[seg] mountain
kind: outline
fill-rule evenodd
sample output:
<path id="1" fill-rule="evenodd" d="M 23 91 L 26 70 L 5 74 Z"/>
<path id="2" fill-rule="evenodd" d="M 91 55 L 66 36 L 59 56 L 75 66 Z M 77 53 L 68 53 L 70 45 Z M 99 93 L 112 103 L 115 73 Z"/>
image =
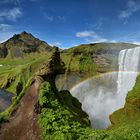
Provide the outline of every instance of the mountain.
<path id="1" fill-rule="evenodd" d="M 103 67 L 103 73 L 107 67 L 108 70 L 113 68 L 113 70 L 117 70 L 117 66 L 118 62 L 117 63 L 118 56 L 120 51 L 124 49 L 128 49 L 133 48 L 138 46 L 138 45 L 127 43 L 96 43 L 94 44 L 83 44 L 67 49 L 62 51 L 62 56 L 66 54 L 71 56 L 72 60 L 79 58 L 81 63 L 83 64 L 85 60 L 88 56 L 88 58 L 90 57 L 93 62 L 98 65 Z M 98 71 L 102 71 L 101 69 Z M 87 60 L 86 63 L 87 65 Z"/>
<path id="2" fill-rule="evenodd" d="M 52 47 L 48 44 L 47 43 L 36 38 L 31 34 L 24 31 L 25 32 L 19 33 L 21 34 L 16 34 L 11 38 L 9 39 L 5 42 L 1 44 L 0 45 L 0 57 L 3 58 L 7 57 L 8 56 L 14 57 L 18 58 L 16 57 L 21 57 L 25 54 L 27 53 L 38 52 L 51 51 L 52 49 Z"/>
<path id="3" fill-rule="evenodd" d="M 94 54 L 92 53 L 97 54 L 113 54 L 111 55 L 115 54 L 114 55 L 118 54 L 118 52 L 124 49 L 127 49 L 132 48 L 137 46 L 139 46 L 131 43 L 115 42 L 117 43 L 99 43 L 83 44 L 79 45 L 65 50 L 62 52 L 73 52 L 74 54 L 75 55 L 80 53 L 89 54 Z"/>

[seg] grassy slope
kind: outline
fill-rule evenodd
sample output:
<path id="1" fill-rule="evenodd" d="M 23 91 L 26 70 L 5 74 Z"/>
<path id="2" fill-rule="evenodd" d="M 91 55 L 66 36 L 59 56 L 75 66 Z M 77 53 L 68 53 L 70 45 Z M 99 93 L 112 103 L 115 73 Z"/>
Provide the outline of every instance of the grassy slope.
<path id="1" fill-rule="evenodd" d="M 63 91 L 59 92 L 52 87 L 48 82 L 44 82 L 41 87 L 39 97 L 39 103 L 41 106 L 41 112 L 39 116 L 39 124 L 42 131 L 42 140 L 83 140 L 87 139 L 88 140 L 92 140 L 95 136 L 97 139 L 102 138 L 102 134 L 105 135 L 100 130 L 101 134 L 98 134 L 98 131 L 94 131 L 89 127 L 89 123 L 87 120 L 87 115 L 81 109 L 81 105 L 78 100 L 73 97 L 72 97 L 68 91 Z"/>
<path id="2" fill-rule="evenodd" d="M 11 114 L 16 107 L 22 97 L 25 93 L 28 87 L 30 86 L 32 77 L 39 67 L 43 62 L 47 61 L 50 55 L 50 53 L 40 53 L 42 54 L 35 53 L 37 54 L 33 53 L 35 54 L 30 55 L 32 54 L 26 56 L 22 59 L 0 59 L 0 64 L 2 64 L 5 66 L 0 67 L 1 71 L 0 69 L 0 88 L 4 88 L 8 91 L 14 94 L 16 94 L 16 89 L 19 82 L 23 84 L 23 88 L 19 95 L 14 97 L 13 98 L 12 103 L 4 112 L 0 113 L 0 122 L 6 121 L 10 119 L 9 118 Z"/>
<path id="3" fill-rule="evenodd" d="M 40 53 L 33 53 L 35 54 L 30 54 L 26 56 L 23 57 L 25 58 L 14 59 L 10 59 L 8 58 L 4 59 L 0 59 L 0 64 L 4 66 L 0 67 L 0 88 L 6 88 L 6 90 L 15 94 L 16 92 L 16 88 L 19 82 L 23 84 L 23 88 L 27 82 L 38 68 L 40 65 L 41 64 L 49 58 L 50 53 L 42 54 L 44 53 L 38 54 Z"/>
<path id="4" fill-rule="evenodd" d="M 80 70 L 80 65 L 85 65 L 86 67 L 82 70 L 85 71 L 93 71 L 94 69 L 93 75 L 97 73 L 95 72 L 99 72 L 103 71 L 104 72 L 109 71 L 116 70 L 116 66 L 113 65 L 116 65 L 116 60 L 118 57 L 119 51 L 123 49 L 127 49 L 132 48 L 137 46 L 137 45 L 125 43 L 99 43 L 95 44 L 85 44 L 70 48 L 71 49 L 64 50 L 62 54 L 61 55 L 62 59 L 64 59 L 65 63 L 68 64 L 71 59 L 70 69 L 71 71 L 75 71 L 79 72 Z M 93 60 L 95 59 L 94 55 L 103 55 L 100 57 L 103 57 L 109 64 L 108 66 L 102 65 L 101 65 L 100 61 L 97 62 Z M 91 67 L 91 63 L 89 61 L 81 64 L 79 64 L 79 59 L 85 57 L 87 57 L 87 59 L 92 59 L 92 66 L 93 68 L 88 70 L 87 68 L 89 64 Z"/>
<path id="5" fill-rule="evenodd" d="M 107 50 L 111 49 L 112 50 L 117 50 L 115 51 L 119 50 L 119 51 L 123 49 L 129 48 L 133 48 L 135 46 L 135 47 L 139 45 L 136 45 L 129 43 L 123 43 L 119 42 L 121 43 L 103 43 L 89 44 L 82 44 L 78 46 L 73 47 L 69 49 L 66 50 L 69 52 L 70 52 L 76 49 L 81 50 L 81 52 L 86 52 L 84 53 L 89 52 L 98 52 L 100 49 L 100 51 L 103 50 Z M 87 51 L 87 47 L 89 47 L 88 49 Z M 93 46 L 95 47 L 92 47 Z"/>

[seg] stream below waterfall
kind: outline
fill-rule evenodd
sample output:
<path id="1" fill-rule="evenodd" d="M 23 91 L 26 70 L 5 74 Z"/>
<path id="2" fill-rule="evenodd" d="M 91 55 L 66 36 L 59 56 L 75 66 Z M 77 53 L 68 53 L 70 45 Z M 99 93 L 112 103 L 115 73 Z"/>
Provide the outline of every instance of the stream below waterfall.
<path id="1" fill-rule="evenodd" d="M 4 90 L 0 90 L 0 112 L 4 111 L 11 103 L 11 102 L 13 95 L 10 93 Z"/>

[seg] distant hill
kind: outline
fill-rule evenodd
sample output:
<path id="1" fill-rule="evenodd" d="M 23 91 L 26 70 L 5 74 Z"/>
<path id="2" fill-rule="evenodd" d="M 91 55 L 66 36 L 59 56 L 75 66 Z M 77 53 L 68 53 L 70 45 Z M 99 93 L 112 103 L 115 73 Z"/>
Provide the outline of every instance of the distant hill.
<path id="1" fill-rule="evenodd" d="M 71 65 L 74 65 L 74 69 L 75 67 L 75 66 L 81 63 L 83 65 L 84 62 L 85 64 L 85 70 L 87 69 L 87 65 L 89 61 L 94 61 L 92 62 L 97 65 L 98 65 L 98 69 L 100 66 L 100 70 L 99 68 L 98 71 L 103 72 L 113 70 L 117 70 L 118 60 L 118 56 L 120 51 L 124 49 L 128 49 L 136 47 L 138 47 L 138 45 L 127 43 L 97 43 L 93 44 L 82 44 L 78 46 L 73 47 L 62 51 L 62 56 L 65 56 L 64 62 L 68 55 L 71 59 Z M 77 64 L 76 61 L 79 61 Z M 73 67 L 71 66 L 70 66 L 71 68 Z M 90 60 L 89 59 L 90 57 Z"/>
<path id="2" fill-rule="evenodd" d="M 102 66 L 102 70 L 101 69 L 99 69 L 100 73 L 101 71 L 103 72 L 107 70 L 117 70 L 118 60 L 118 56 L 120 51 L 124 49 L 128 49 L 136 47 L 138 47 L 138 45 L 127 43 L 97 43 L 93 44 L 84 44 L 70 48 L 66 50 L 64 50 L 61 52 L 68 55 L 66 56 L 70 55 L 73 60 L 78 58 L 80 62 L 81 63 L 85 62 L 85 65 L 87 65 L 87 60 L 84 59 L 91 58 L 94 64 L 98 65 L 98 69 L 99 67 L 101 68 Z M 73 61 L 72 63 L 74 63 Z M 86 67 L 85 69 L 87 69 Z"/>
<path id="3" fill-rule="evenodd" d="M 13 37 L 9 39 L 5 42 L 1 44 L 0 45 L 0 57 L 3 58 L 4 58 L 10 55 L 10 56 L 15 57 L 22 57 L 24 53 L 38 52 L 51 51 L 52 47 L 48 44 L 47 43 L 36 38 L 31 34 L 24 31 L 25 32 L 23 32 L 19 34 L 15 34 Z"/>
<path id="4" fill-rule="evenodd" d="M 67 49 L 62 52 L 70 52 L 75 54 L 73 55 L 81 54 L 79 53 L 90 54 L 113 54 L 111 55 L 115 54 L 114 55 L 118 54 L 118 52 L 124 49 L 127 49 L 139 46 L 134 44 L 128 43 L 94 43 L 90 44 L 83 44 Z"/>

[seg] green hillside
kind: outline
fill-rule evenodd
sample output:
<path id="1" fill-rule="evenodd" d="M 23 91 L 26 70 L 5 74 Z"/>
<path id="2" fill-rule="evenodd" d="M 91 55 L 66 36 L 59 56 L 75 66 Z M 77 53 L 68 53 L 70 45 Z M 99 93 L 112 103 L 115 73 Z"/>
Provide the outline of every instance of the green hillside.
<path id="1" fill-rule="evenodd" d="M 21 34 L 16 34 L 5 42 L 4 41 L 1 45 L 0 43 L 0 57 L 3 58 L 9 57 L 10 58 L 17 58 L 24 57 L 25 54 L 28 54 L 34 52 L 38 52 L 51 51 L 52 47 L 48 44 L 47 43 L 36 38 L 31 34 L 24 31 L 25 32 L 19 33 Z"/>
<path id="2" fill-rule="evenodd" d="M 14 46 L 7 46 L 8 50 L 8 54 L 4 58 L 0 58 L 0 88 L 3 88 L 15 95 L 12 101 L 12 105 L 6 110 L 0 114 L 0 121 L 1 123 L 9 120 L 10 116 L 17 106 L 23 96 L 26 92 L 27 88 L 31 85 L 32 79 L 36 76 L 42 77 L 44 80 L 39 93 L 39 105 L 41 108 L 39 116 L 39 124 L 43 132 L 42 134 L 43 140 L 46 139 L 55 140 L 53 139 L 62 140 L 83 140 L 87 139 L 91 140 L 95 139 L 100 140 L 140 140 L 140 101 L 139 97 L 140 85 L 140 76 L 138 76 L 136 83 L 132 91 L 129 92 L 126 101 L 124 108 L 114 112 L 110 117 L 112 125 L 106 130 L 96 130 L 90 128 L 90 123 L 88 117 L 86 113 L 82 111 L 81 106 L 78 100 L 71 96 L 68 90 L 59 90 L 62 89 L 70 89 L 74 85 L 87 78 L 97 75 L 101 73 L 118 70 L 117 65 L 118 54 L 120 50 L 125 49 L 136 47 L 136 45 L 124 43 L 99 43 L 97 44 L 88 44 L 77 46 L 66 50 L 62 50 L 59 54 L 58 48 L 56 52 L 49 50 L 41 51 L 42 47 L 38 46 L 35 51 L 24 52 L 26 46 L 21 46 L 20 51 L 24 54 L 19 57 L 12 57 L 11 52 L 11 48 Z M 61 71 L 59 70 L 65 66 L 65 74 L 63 70 Z M 2 46 L 7 43 L 0 44 Z M 55 55 L 59 55 L 59 57 L 55 57 Z M 62 60 L 60 62 L 60 56 Z M 57 74 L 61 74 L 58 77 Z M 55 79 L 56 75 L 57 76 L 56 81 Z M 57 87 L 55 85 L 55 81 L 56 83 Z M 13 37 L 11 42 L 13 41 Z M 43 48 L 45 47 L 43 44 Z M 32 48 L 28 47 L 32 50 Z"/>

